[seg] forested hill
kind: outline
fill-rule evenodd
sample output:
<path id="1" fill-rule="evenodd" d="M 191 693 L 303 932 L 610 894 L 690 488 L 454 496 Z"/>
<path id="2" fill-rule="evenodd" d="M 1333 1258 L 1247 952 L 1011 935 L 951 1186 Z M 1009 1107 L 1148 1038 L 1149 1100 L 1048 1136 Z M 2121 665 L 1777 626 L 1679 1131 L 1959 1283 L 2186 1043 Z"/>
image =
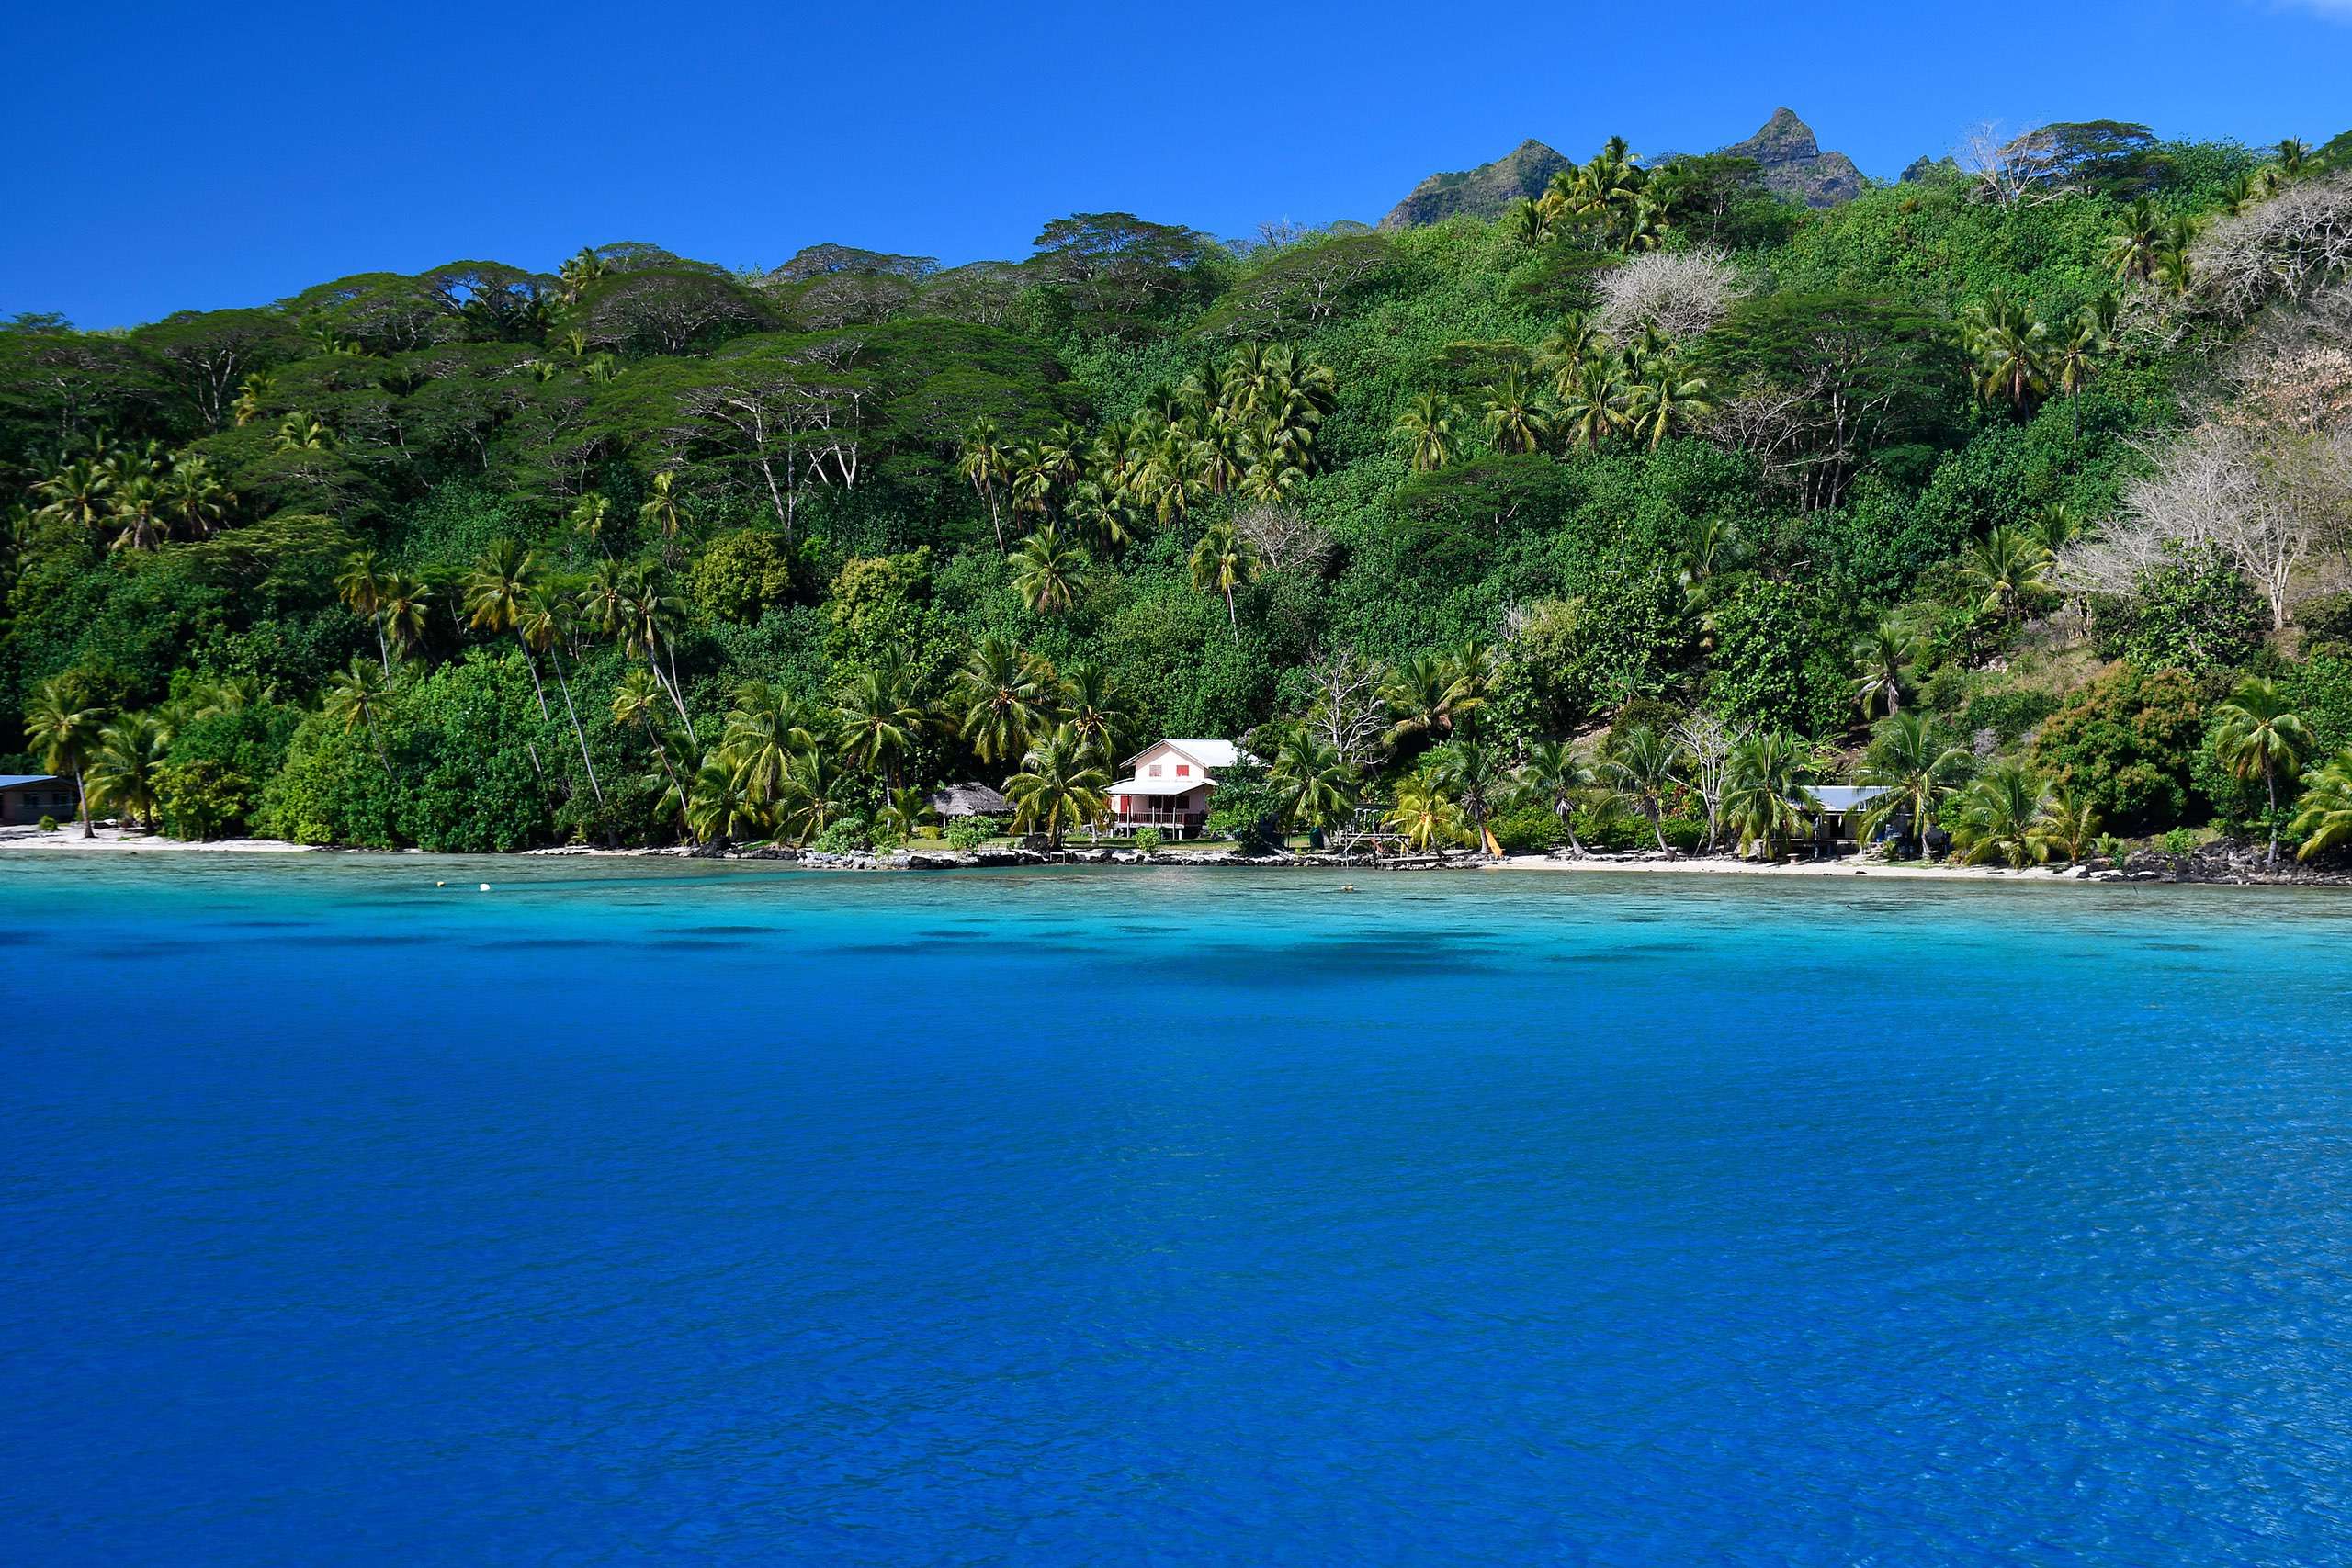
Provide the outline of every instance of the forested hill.
<path id="1" fill-rule="evenodd" d="M 2327 757 L 2352 742 L 2352 610 L 2342 592 L 2352 460 L 2352 176 L 2302 148 L 2175 143 L 2109 120 L 2048 129 L 1816 211 L 1773 195 L 1754 159 L 1717 154 L 1646 166 L 1613 142 L 1494 220 L 1271 233 L 1247 246 L 1114 212 L 1047 222 L 1027 260 L 956 267 L 828 243 L 749 276 L 634 243 L 585 249 L 551 276 L 488 260 L 332 280 L 270 308 L 198 312 L 108 334 L 26 316 L 0 333 L 0 496 L 7 497 L 0 752 L 89 780 L 101 810 L 196 837 L 252 830 L 325 842 L 505 850 L 566 840 L 902 839 L 943 781 L 1009 782 L 1039 827 L 1086 818 L 1120 757 L 1151 735 L 1251 738 L 1283 815 L 1307 828 L 1372 807 L 1424 840 L 1494 824 L 1517 846 L 1566 833 L 1781 840 L 1771 804 L 1804 778 L 1917 775 L 1958 814 L 2010 790 L 2008 854 L 2066 812 L 2123 835 L 2270 823 L 2326 843 Z M 2238 732 L 2266 701 L 2297 724 L 2258 766 Z"/>

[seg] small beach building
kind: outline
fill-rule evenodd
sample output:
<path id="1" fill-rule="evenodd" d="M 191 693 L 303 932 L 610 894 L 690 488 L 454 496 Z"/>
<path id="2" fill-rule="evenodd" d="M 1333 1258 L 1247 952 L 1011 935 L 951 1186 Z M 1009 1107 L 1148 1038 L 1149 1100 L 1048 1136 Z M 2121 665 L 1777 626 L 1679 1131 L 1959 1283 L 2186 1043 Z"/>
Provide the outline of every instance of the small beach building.
<path id="1" fill-rule="evenodd" d="M 1883 785 L 1820 785 L 1808 787 L 1799 804 L 1813 823 L 1809 838 L 1817 854 L 1835 855 L 1854 852 L 1860 848 L 1860 823 L 1871 804 L 1887 792 Z"/>
<path id="2" fill-rule="evenodd" d="M 0 775 L 0 825 L 35 825 L 45 816 L 62 823 L 79 815 L 74 781 L 53 775 Z"/>
<path id="3" fill-rule="evenodd" d="M 944 785 L 933 792 L 927 799 L 931 808 L 944 824 L 961 818 L 981 817 L 1001 818 L 1010 817 L 1014 809 L 1009 799 L 997 790 L 979 782 Z"/>
<path id="4" fill-rule="evenodd" d="M 1229 740 L 1164 738 L 1121 763 L 1125 775 L 1107 790 L 1114 816 L 1113 832 L 1130 835 L 1147 826 L 1174 838 L 1196 836 L 1204 827 L 1216 773 L 1246 760 L 1237 745 Z"/>

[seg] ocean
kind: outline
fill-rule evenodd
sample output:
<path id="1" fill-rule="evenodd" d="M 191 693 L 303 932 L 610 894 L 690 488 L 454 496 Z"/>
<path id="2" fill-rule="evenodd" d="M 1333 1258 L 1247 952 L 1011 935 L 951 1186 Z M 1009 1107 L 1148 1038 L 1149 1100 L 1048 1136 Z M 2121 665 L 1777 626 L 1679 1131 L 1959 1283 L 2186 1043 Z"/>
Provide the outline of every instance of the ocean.
<path id="1" fill-rule="evenodd" d="M 1170 869 L 862 875 L 658 861 L 193 854 L 11 854 L 0 865 L 0 1559 L 28 1563 L 864 1563 L 2322 1564 L 2352 1560 L 2352 897 L 2280 890 L 1519 873 L 1386 876 Z"/>

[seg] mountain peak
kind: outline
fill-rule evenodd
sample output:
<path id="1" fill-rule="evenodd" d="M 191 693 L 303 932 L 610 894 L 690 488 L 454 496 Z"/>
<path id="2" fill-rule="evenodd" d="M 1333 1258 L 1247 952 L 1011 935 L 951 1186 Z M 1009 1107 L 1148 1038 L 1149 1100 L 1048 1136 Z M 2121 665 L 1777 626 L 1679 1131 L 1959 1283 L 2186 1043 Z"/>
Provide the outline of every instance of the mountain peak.
<path id="1" fill-rule="evenodd" d="M 1782 106 L 1749 138 L 1721 149 L 1723 155 L 1751 158 L 1760 165 L 1764 185 L 1778 196 L 1815 208 L 1833 206 L 1859 196 L 1863 186 L 1860 171 L 1843 152 L 1822 152 L 1814 131 L 1791 109 Z"/>
<path id="2" fill-rule="evenodd" d="M 1434 223 L 1464 213 L 1489 219 L 1500 216 L 1515 201 L 1542 196 L 1555 172 L 1569 167 L 1569 160 L 1549 146 L 1531 137 L 1505 157 L 1467 171 L 1437 174 L 1425 178 L 1379 222 L 1379 229 L 1391 231 Z"/>

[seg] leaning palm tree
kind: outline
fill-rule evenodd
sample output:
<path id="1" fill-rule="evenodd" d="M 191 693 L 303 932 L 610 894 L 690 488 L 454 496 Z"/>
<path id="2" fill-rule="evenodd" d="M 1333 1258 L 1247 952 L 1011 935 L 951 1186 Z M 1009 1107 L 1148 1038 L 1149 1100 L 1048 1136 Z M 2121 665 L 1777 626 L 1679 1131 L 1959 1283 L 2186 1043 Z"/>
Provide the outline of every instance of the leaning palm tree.
<path id="1" fill-rule="evenodd" d="M 1057 528 L 1049 523 L 1027 536 L 1012 558 L 1013 582 L 1024 604 L 1033 611 L 1045 615 L 1071 609 L 1090 563 L 1087 552 L 1080 546 L 1063 540 Z"/>
<path id="2" fill-rule="evenodd" d="M 1500 859 L 1503 851 L 1487 825 L 1492 809 L 1505 784 L 1500 757 L 1474 733 L 1465 732 L 1430 756 L 1428 768 L 1435 786 L 1458 807 L 1468 821 L 1470 840 L 1491 857 Z"/>
<path id="3" fill-rule="evenodd" d="M 495 634 L 514 633 L 523 649 L 543 720 L 552 717 L 545 698 L 537 659 L 520 630 L 521 619 L 537 580 L 537 558 L 517 541 L 502 538 L 483 552 L 463 580 L 463 603 L 469 627 Z"/>
<path id="4" fill-rule="evenodd" d="M 1393 719 L 1385 738 L 1390 747 L 1415 737 L 1433 739 L 1453 723 L 1448 698 L 1454 680 L 1442 659 L 1423 652 L 1402 661 L 1392 671 L 1379 693 Z"/>
<path id="5" fill-rule="evenodd" d="M 85 768 L 98 741 L 105 716 L 96 708 L 84 705 L 71 682 L 62 676 L 43 682 L 23 716 L 28 745 L 41 756 L 43 767 L 56 776 L 70 773 L 74 777 L 84 839 L 94 838 Z"/>
<path id="6" fill-rule="evenodd" d="M 965 709 L 958 734 L 972 745 L 981 761 L 989 762 L 1019 757 L 1028 750 L 1033 734 L 1047 724 L 1053 698 L 1048 683 L 1049 672 L 1035 660 L 999 636 L 984 637 L 955 680 L 955 690 Z"/>
<path id="7" fill-rule="evenodd" d="M 1651 825 L 1660 853 L 1670 852 L 1662 833 L 1663 803 L 1678 784 L 1679 747 L 1646 724 L 1630 731 L 1618 744 L 1616 756 L 1604 761 L 1601 773 L 1620 795 Z"/>
<path id="8" fill-rule="evenodd" d="M 99 805 L 124 817 L 134 818 L 151 832 L 155 827 L 158 783 L 171 732 L 153 714 L 134 713 L 124 716 L 100 730 L 88 770 L 90 795 Z"/>
<path id="9" fill-rule="evenodd" d="M 1567 835 L 1571 852 L 1580 858 L 1584 852 L 1575 828 L 1575 815 L 1596 783 L 1596 772 L 1566 740 L 1547 739 L 1532 746 L 1521 771 L 1520 778 L 1524 798 L 1555 814 Z"/>
<path id="10" fill-rule="evenodd" d="M 1928 835 L 1934 829 L 1939 807 L 1973 766 L 1973 753 L 1962 748 L 1945 744 L 1926 716 L 1913 710 L 1894 713 L 1871 743 L 1860 774 L 1861 782 L 1883 790 L 1866 807 L 1859 824 L 1865 843 L 1899 818 L 1906 822 L 1924 859 L 1928 858 Z"/>
<path id="11" fill-rule="evenodd" d="M 2290 829 L 2303 840 L 2297 855 L 2302 860 L 2336 848 L 2352 846 L 2352 748 L 2347 748 L 2322 766 L 2304 774 L 2304 791 Z"/>
<path id="12" fill-rule="evenodd" d="M 1417 472 L 1433 472 L 1443 468 L 1451 462 L 1457 449 L 1453 425 L 1456 413 L 1455 405 L 1433 393 L 1425 392 L 1418 396 L 1396 422 L 1392 432 L 1407 445 L 1409 466 Z"/>
<path id="13" fill-rule="evenodd" d="M 561 650 L 569 637 L 571 601 L 553 587 L 542 582 L 532 585 L 516 615 L 516 632 L 527 650 L 548 659 L 557 680 L 569 719 L 600 811 L 605 806 L 600 784 L 563 669 Z"/>
<path id="14" fill-rule="evenodd" d="M 2215 758 L 2240 780 L 2262 779 L 2267 790 L 2268 840 L 2266 864 L 2276 865 L 2278 834 L 2278 774 L 2284 771 L 2291 779 L 2315 747 L 2314 739 L 2305 722 L 2274 682 L 2251 677 L 2239 684 L 2230 700 L 2216 710 Z"/>
<path id="15" fill-rule="evenodd" d="M 1856 671 L 1855 690 L 1865 720 L 1878 708 L 1892 716 L 1902 708 L 1904 680 L 1920 655 L 1920 639 L 1891 619 L 1883 619 L 1855 646 Z"/>
<path id="16" fill-rule="evenodd" d="M 1959 798 L 1952 821 L 1955 853 L 1966 863 L 1980 864 L 2000 862 L 2017 870 L 2041 863 L 2049 858 L 2053 837 L 2048 821 L 2049 788 L 2043 777 L 2019 763 L 2000 763 L 1986 771 Z"/>
<path id="17" fill-rule="evenodd" d="M 391 699 L 391 685 L 377 668 L 367 664 L 363 657 L 355 657 L 347 668 L 332 680 L 326 690 L 322 710 L 329 718 L 338 720 L 347 733 L 365 728 L 369 734 L 388 780 L 392 777 L 380 725 Z"/>
<path id="18" fill-rule="evenodd" d="M 1227 607 L 1231 635 L 1238 643 L 1238 614 L 1235 607 L 1235 592 L 1259 576 L 1263 562 L 1256 544 L 1227 520 L 1211 525 L 1192 553 L 1189 563 L 1192 584 L 1198 592 L 1221 593 Z"/>
<path id="19" fill-rule="evenodd" d="M 1000 486 L 1009 484 L 1012 478 L 1012 447 L 1005 440 L 995 420 L 985 418 L 977 421 L 966 433 L 958 457 L 958 470 L 982 497 L 988 506 L 1001 556 L 1006 551 L 998 492 Z"/>
<path id="20" fill-rule="evenodd" d="M 609 705 L 615 724 L 641 730 L 650 741 L 660 767 L 683 811 L 687 794 L 667 749 L 662 735 L 664 694 L 651 671 L 633 667 L 625 672 Z"/>
<path id="21" fill-rule="evenodd" d="M 1003 793 L 1015 805 L 1014 830 L 1046 833 L 1050 846 L 1058 848 L 1068 829 L 1101 822 L 1107 808 L 1108 774 L 1092 761 L 1090 751 L 1072 727 L 1065 723 L 1033 745 L 1023 759 L 1022 770 L 1007 780 Z"/>

